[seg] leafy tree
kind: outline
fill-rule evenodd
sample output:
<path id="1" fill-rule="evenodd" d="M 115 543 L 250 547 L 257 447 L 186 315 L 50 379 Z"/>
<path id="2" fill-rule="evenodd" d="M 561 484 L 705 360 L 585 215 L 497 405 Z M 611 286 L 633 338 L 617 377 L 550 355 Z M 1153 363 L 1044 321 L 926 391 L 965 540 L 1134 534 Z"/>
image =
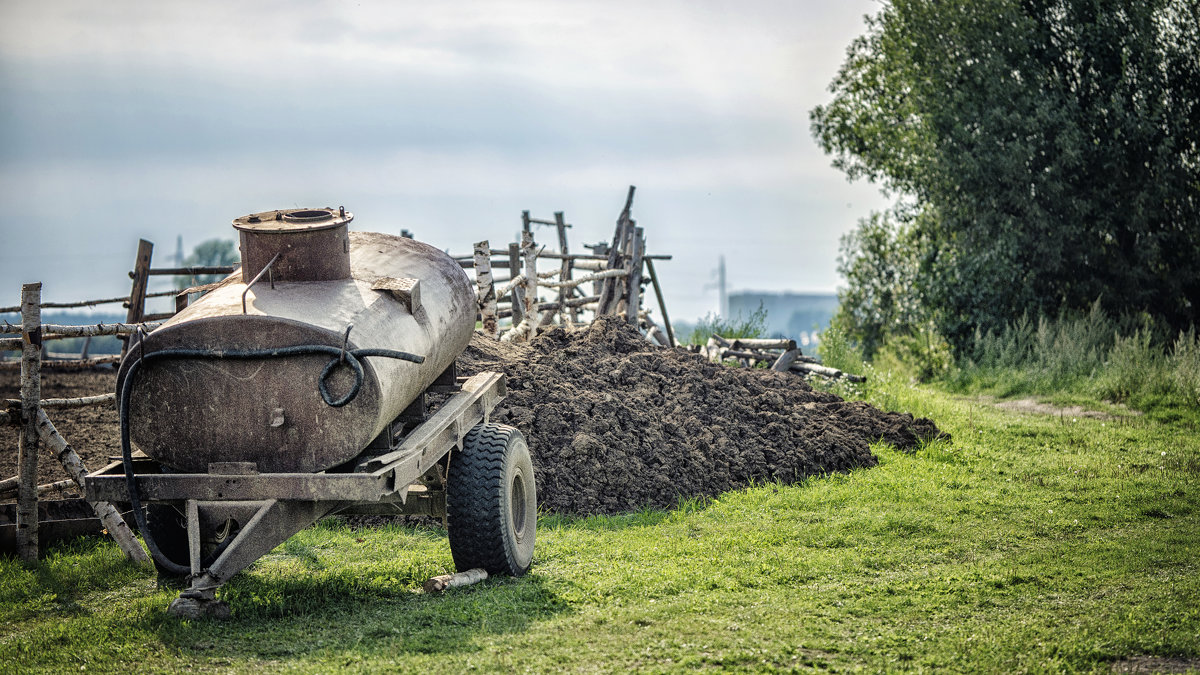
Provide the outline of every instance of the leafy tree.
<path id="1" fill-rule="evenodd" d="M 239 261 L 239 255 L 234 241 L 225 239 L 211 239 L 198 244 L 182 263 L 185 267 L 208 266 L 221 266 L 236 265 Z M 203 274 L 191 276 L 176 276 L 176 286 L 180 289 L 215 282 L 227 276 L 219 274 Z"/>
<path id="2" fill-rule="evenodd" d="M 847 242 L 846 329 L 860 339 L 887 321 L 933 321 L 955 344 L 964 344 L 977 328 L 996 328 L 1026 312 L 1050 314 L 1087 309 L 1097 297 L 1112 314 L 1146 312 L 1179 329 L 1197 321 L 1200 281 L 1200 0 L 1151 0 L 1135 3 L 1112 0 L 893 0 L 868 20 L 868 30 L 849 47 L 847 58 L 831 86 L 834 100 L 810 113 L 816 139 L 850 179 L 870 179 L 899 197 L 895 227 L 881 233 L 878 218 L 867 219 Z M 900 311 L 897 298 L 916 298 L 920 312 Z M 880 268 L 907 271 L 882 279 L 870 277 Z M 896 284 L 889 295 L 881 287 Z"/>

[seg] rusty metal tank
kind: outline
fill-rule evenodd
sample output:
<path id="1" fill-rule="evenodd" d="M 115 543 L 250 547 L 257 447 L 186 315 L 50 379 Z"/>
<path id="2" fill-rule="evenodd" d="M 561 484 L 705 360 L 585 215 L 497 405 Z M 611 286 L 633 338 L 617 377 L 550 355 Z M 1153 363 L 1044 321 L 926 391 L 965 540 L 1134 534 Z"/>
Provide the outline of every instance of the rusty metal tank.
<path id="1" fill-rule="evenodd" d="M 383 357 L 361 358 L 365 376 L 357 397 L 341 408 L 329 405 L 318 390 L 318 381 L 332 357 L 320 354 L 249 358 L 147 358 L 138 366 L 131 383 L 128 414 L 131 440 L 137 448 L 174 471 L 207 472 L 211 463 L 254 462 L 260 472 L 313 472 L 329 469 L 356 457 L 449 366 L 466 347 L 474 327 L 476 307 L 472 284 L 460 265 L 441 250 L 408 238 L 347 230 L 353 214 L 331 208 L 270 211 L 237 218 L 243 265 L 216 288 L 132 346 L 118 374 L 118 391 L 135 360 L 162 350 L 193 349 L 225 354 L 252 352 L 305 345 L 398 350 L 424 356 L 423 364 Z M 350 391 L 354 378 L 350 367 L 335 368 L 326 384 L 334 396 Z"/>

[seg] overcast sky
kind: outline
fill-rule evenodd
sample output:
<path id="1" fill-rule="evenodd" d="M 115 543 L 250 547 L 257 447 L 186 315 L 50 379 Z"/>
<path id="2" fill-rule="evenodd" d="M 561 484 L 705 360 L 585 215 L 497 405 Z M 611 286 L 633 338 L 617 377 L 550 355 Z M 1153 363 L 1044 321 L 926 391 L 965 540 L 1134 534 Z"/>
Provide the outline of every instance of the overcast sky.
<path id="1" fill-rule="evenodd" d="M 885 201 L 873 185 L 847 182 L 811 140 L 807 111 L 830 98 L 827 87 L 866 14 L 878 11 L 875 0 L 513 2 L 124 2 L 5 0 L 0 6 L 0 197 L 8 209 L 0 251 L 0 305 L 18 304 L 20 283 L 43 280 L 45 300 L 60 301 L 125 294 L 138 237 L 154 241 L 157 261 L 173 254 L 180 234 L 187 250 L 207 237 L 233 238 L 232 218 L 278 207 L 345 205 L 356 217 L 353 229 L 398 233 L 404 227 L 436 246 L 463 254 L 485 237 L 497 245 L 513 240 L 523 208 L 544 219 L 564 210 L 573 246 L 609 238 L 629 184 L 638 186 L 633 215 L 646 231 L 651 251 L 676 256 L 659 268 L 673 317 L 690 321 L 718 308 L 713 271 L 723 253 L 732 290 L 833 291 L 838 238 Z"/>

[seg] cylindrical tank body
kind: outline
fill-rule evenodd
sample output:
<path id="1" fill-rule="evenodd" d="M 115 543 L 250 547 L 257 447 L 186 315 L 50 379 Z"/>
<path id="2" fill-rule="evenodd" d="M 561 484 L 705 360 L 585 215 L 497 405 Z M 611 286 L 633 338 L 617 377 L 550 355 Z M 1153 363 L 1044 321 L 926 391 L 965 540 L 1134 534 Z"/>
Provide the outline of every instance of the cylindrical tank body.
<path id="1" fill-rule="evenodd" d="M 323 354 L 251 359 L 167 358 L 146 361 L 134 374 L 129 405 L 131 439 L 137 448 L 174 470 L 205 473 L 213 462 L 254 462 L 260 472 L 312 472 L 328 469 L 354 458 L 442 373 L 467 346 L 474 326 L 476 308 L 473 287 L 463 269 L 444 252 L 411 239 L 375 233 L 349 232 L 348 243 L 349 278 L 304 281 L 303 264 L 292 264 L 284 280 L 261 277 L 243 297 L 252 276 L 235 272 L 224 283 L 131 347 L 131 357 L 171 348 L 242 351 L 302 345 L 342 346 L 347 325 L 353 325 L 346 348 L 388 348 L 425 356 L 424 364 L 383 357 L 364 357 L 365 381 L 357 397 L 344 407 L 330 407 L 319 394 L 318 379 L 331 358 Z M 354 378 L 348 367 L 339 367 L 327 383 L 335 397 L 349 390 Z M 287 227 L 273 231 L 273 244 L 286 250 Z M 121 387 L 133 359 L 127 358 L 117 378 Z M 292 234 L 312 238 L 312 228 L 301 227 Z M 309 257 L 322 262 L 332 256 L 329 251 Z M 418 291 L 405 295 L 413 280 L 419 282 Z M 342 246 L 336 235 L 324 244 Z M 293 263 L 307 256 L 289 254 Z"/>

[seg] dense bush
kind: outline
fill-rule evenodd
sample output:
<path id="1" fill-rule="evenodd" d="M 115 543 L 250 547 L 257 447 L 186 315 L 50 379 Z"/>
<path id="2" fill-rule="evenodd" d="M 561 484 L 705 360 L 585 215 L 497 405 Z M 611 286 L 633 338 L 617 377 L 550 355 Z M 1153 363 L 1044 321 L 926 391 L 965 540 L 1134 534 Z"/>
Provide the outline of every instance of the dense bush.
<path id="1" fill-rule="evenodd" d="M 901 199 L 891 215 L 867 217 L 845 243 L 842 270 L 847 280 L 839 322 L 871 355 L 889 335 L 917 336 L 928 321 L 958 349 L 970 348 L 976 329 L 998 331 L 1023 314 L 1053 316 L 1086 309 L 1098 298 L 1110 315 L 1150 314 L 1177 333 L 1200 320 L 1200 63 L 1200 0 L 891 0 L 869 19 L 867 32 L 850 46 L 845 62 L 831 86 L 833 101 L 812 111 L 813 134 L 847 176 L 878 182 Z"/>
<path id="2" fill-rule="evenodd" d="M 1111 318 L 1097 303 L 1088 312 L 1072 317 L 1031 319 L 1026 316 L 995 331 L 977 332 L 959 360 L 941 379 L 961 391 L 990 391 L 1001 395 L 1073 393 L 1147 409 L 1181 407 L 1200 411 L 1200 336 L 1192 329 L 1178 333 L 1173 339 L 1163 337 L 1163 329 L 1146 318 Z"/>

